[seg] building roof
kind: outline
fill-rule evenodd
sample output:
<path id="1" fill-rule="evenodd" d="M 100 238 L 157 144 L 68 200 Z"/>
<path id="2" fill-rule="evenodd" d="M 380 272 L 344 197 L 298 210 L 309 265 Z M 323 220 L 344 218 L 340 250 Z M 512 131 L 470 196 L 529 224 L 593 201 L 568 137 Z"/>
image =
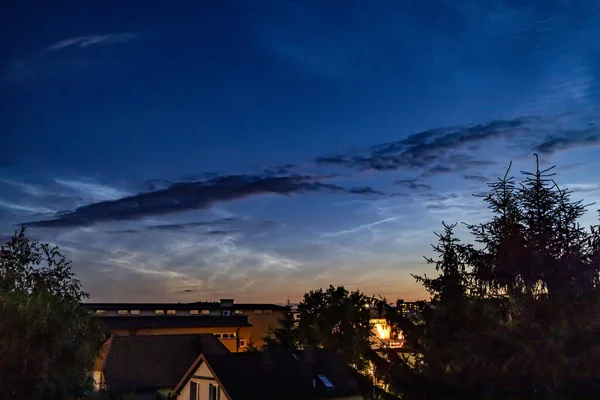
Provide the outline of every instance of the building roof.
<path id="1" fill-rule="evenodd" d="M 221 328 L 222 327 L 251 327 L 252 325 L 248 323 L 247 316 L 231 316 L 227 317 L 223 316 L 161 316 L 116 316 L 98 317 L 98 320 L 105 324 L 108 329 L 137 329 L 160 328 L 186 328 L 209 327 Z"/>
<path id="2" fill-rule="evenodd" d="M 91 310 L 122 310 L 120 309 L 135 310 L 189 310 L 193 309 L 198 310 L 213 310 L 226 308 L 227 309 L 252 310 L 286 310 L 285 306 L 275 304 L 261 303 L 233 303 L 233 305 L 225 305 L 219 302 L 195 302 L 191 303 L 83 303 L 83 306 Z"/>
<path id="3" fill-rule="evenodd" d="M 205 360 L 218 381 L 226 392 L 233 400 L 244 399 L 284 399 L 298 400 L 334 398 L 360 394 L 360 390 L 353 371 L 336 351 L 318 349 L 311 351 L 312 362 L 305 352 L 273 352 L 267 356 L 262 352 L 253 352 L 218 354 L 207 354 L 202 356 L 200 361 Z M 191 372 L 199 365 L 198 361 L 177 386 L 176 390 L 180 390 L 190 378 Z"/>
<path id="4" fill-rule="evenodd" d="M 200 354 L 225 354 L 229 352 L 222 343 L 211 334 L 202 334 L 200 335 L 166 335 L 144 336 L 115 336 L 109 339 L 108 350 L 100 367 L 104 374 L 104 379 L 110 392 L 140 391 L 163 388 L 173 388 Z"/>

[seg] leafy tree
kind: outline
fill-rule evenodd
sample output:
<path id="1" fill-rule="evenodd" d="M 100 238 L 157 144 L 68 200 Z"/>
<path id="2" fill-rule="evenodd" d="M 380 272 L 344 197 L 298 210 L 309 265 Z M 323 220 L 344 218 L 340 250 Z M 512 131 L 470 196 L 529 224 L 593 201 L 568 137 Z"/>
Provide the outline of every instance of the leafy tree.
<path id="1" fill-rule="evenodd" d="M 370 338 L 372 334 L 372 326 L 370 322 L 370 306 L 372 299 L 358 291 L 349 292 L 343 287 L 336 287 L 331 286 L 326 290 L 320 289 L 306 293 L 298 306 L 298 325 L 297 330 L 300 341 L 304 344 L 335 349 L 340 351 L 351 364 L 355 365 L 360 369 L 364 369 L 367 365 L 367 358 L 370 348 Z"/>
<path id="2" fill-rule="evenodd" d="M 440 257 L 428 260 L 440 272 L 438 277 L 416 277 L 431 294 L 431 303 L 414 319 L 402 318 L 386 303 L 378 305 L 387 311 L 391 324 L 404 331 L 408 344 L 414 351 L 415 359 L 408 361 L 391 352 L 384 358 L 375 358 L 378 375 L 389 385 L 389 389 L 407 399 L 437 398 L 442 399 L 466 398 L 487 399 L 528 398 L 597 398 L 600 393 L 600 303 L 600 231 L 597 225 L 585 230 L 579 222 L 587 207 L 580 201 L 571 201 L 569 192 L 560 188 L 554 181 L 551 169 L 540 170 L 539 165 L 534 173 L 523 172 L 524 180 L 518 186 L 508 173 L 490 186 L 490 192 L 484 199 L 492 213 L 490 221 L 475 225 L 467 225 L 475 240 L 475 244 L 463 244 L 454 234 L 454 225 L 446 225 L 434 250 Z"/>
<path id="3" fill-rule="evenodd" d="M 25 234 L 25 229 L 21 228 L 8 243 L 0 247 L 0 397 L 20 399 L 28 398 L 47 399 L 57 399 L 74 398 L 82 395 L 86 387 L 90 370 L 97 351 L 104 337 L 104 332 L 95 323 L 89 313 L 79 302 L 88 295 L 81 290 L 81 285 L 70 270 L 70 264 L 60 253 L 57 248 L 28 239 Z"/>
<path id="4" fill-rule="evenodd" d="M 263 340 L 268 347 L 273 347 L 288 351 L 296 350 L 300 344 L 298 336 L 297 326 L 297 322 L 292 312 L 291 308 L 288 303 L 284 317 L 278 319 L 279 325 L 277 328 L 271 328 Z"/>

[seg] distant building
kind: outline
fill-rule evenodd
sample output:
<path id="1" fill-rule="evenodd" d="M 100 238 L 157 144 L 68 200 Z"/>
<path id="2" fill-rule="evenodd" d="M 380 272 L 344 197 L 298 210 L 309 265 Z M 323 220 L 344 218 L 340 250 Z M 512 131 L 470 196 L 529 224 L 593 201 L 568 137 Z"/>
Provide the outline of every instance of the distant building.
<path id="1" fill-rule="evenodd" d="M 258 347 L 263 346 L 263 338 L 268 334 L 270 327 L 277 328 L 279 319 L 284 317 L 286 308 L 282 306 L 273 304 L 255 304 L 249 303 L 235 304 L 233 299 L 221 299 L 220 302 L 172 303 L 83 303 L 94 315 L 102 320 L 114 336 L 140 335 L 197 334 L 209 333 L 214 335 L 232 352 L 244 351 L 251 342 Z"/>

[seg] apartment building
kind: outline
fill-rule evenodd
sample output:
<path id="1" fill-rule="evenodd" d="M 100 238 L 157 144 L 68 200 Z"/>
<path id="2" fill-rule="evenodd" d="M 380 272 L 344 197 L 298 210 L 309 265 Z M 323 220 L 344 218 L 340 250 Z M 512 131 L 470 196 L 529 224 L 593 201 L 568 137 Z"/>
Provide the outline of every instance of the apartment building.
<path id="1" fill-rule="evenodd" d="M 284 317 L 286 308 L 275 304 L 236 303 L 233 299 L 222 299 L 218 302 L 170 303 L 83 303 L 96 317 L 101 319 L 114 336 L 142 335 L 199 334 L 213 334 L 232 352 L 244 351 L 250 343 L 260 348 L 263 344 L 263 339 L 268 333 L 270 328 L 277 327 L 279 319 Z"/>

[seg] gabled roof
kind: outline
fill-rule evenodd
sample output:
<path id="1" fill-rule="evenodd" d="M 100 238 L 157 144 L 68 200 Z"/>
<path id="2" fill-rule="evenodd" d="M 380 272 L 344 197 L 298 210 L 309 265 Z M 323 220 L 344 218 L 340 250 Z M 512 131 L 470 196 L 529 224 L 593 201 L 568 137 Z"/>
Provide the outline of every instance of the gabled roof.
<path id="1" fill-rule="evenodd" d="M 164 388 L 173 388 L 200 354 L 225 354 L 229 352 L 222 343 L 211 334 L 202 334 L 200 335 L 164 335 L 142 336 L 113 336 L 109 340 L 107 353 L 100 367 L 104 374 L 104 378 L 109 391 L 113 392 L 136 391 Z"/>
<path id="2" fill-rule="evenodd" d="M 193 365 L 175 389 L 175 393 L 181 390 L 201 363 L 205 362 L 223 389 L 232 400 L 245 399 L 258 399 L 267 400 L 282 399 L 301 400 L 335 398 L 356 395 L 361 393 L 353 370 L 348 366 L 337 352 L 319 349 L 312 351 L 312 361 L 307 360 L 305 352 L 274 352 L 268 356 L 268 361 L 263 352 L 253 352 L 218 354 L 203 354 Z"/>
<path id="3" fill-rule="evenodd" d="M 106 317 L 98 317 L 98 320 L 105 324 L 108 329 L 135 329 L 158 328 L 183 328 L 206 327 L 248 327 L 253 326 L 247 322 L 247 316 L 231 316 L 227 317 L 221 316 L 110 316 Z"/>

